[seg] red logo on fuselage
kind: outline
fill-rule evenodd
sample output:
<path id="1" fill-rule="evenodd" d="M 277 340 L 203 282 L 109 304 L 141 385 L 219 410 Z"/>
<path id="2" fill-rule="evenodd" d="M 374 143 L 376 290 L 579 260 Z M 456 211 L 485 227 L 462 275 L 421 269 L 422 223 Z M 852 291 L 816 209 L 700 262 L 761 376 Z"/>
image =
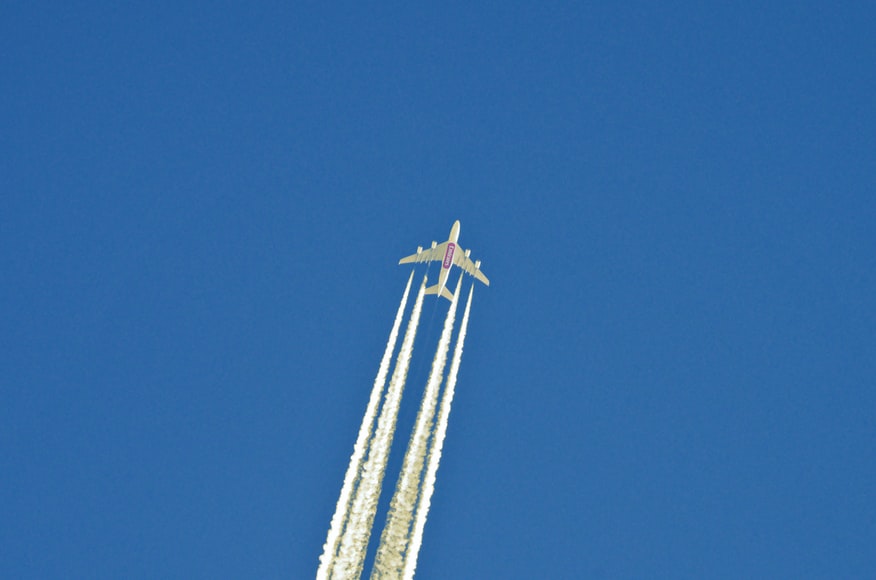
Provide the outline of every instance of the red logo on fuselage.
<path id="1" fill-rule="evenodd" d="M 449 269 L 452 263 L 454 253 L 456 246 L 456 244 L 449 242 L 446 249 L 443 264 L 443 269 Z"/>

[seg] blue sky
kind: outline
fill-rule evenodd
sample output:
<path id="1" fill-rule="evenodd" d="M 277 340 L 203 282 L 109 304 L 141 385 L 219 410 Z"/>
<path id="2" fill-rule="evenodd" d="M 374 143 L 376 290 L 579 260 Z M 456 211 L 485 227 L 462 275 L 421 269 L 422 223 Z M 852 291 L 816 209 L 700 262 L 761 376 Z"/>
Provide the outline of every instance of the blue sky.
<path id="1" fill-rule="evenodd" d="M 419 561 L 417 578 L 859 578 L 876 576 L 876 259 L 876 44 L 876 12 L 868 3 L 572 4 L 457 3 L 434 8 L 321 3 L 60 5 L 13 2 L 0 7 L 0 361 L 0 576 L 14 578 L 313 578 L 369 392 L 409 270 L 396 260 L 462 223 L 460 243 L 481 260 L 492 287 L 478 286 L 441 467 Z M 405 394 L 400 423 L 411 425 L 422 387 L 415 372 Z M 423 314 L 440 319 L 447 306 L 432 299 Z M 414 367 L 424 376 L 430 353 L 416 349 Z"/>

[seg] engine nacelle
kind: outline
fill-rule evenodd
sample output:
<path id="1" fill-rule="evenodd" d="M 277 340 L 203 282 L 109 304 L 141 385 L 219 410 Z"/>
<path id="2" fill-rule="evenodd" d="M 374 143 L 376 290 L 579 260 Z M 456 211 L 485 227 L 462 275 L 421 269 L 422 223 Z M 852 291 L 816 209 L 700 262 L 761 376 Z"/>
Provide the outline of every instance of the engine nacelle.
<path id="1" fill-rule="evenodd" d="M 422 253 L 423 249 L 422 246 L 418 246 L 417 249 L 417 254 L 418 254 Z"/>
<path id="2" fill-rule="evenodd" d="M 436 241 L 432 241 L 431 248 L 434 249 L 436 248 L 437 244 L 437 242 Z"/>
<path id="3" fill-rule="evenodd" d="M 478 269 L 479 269 L 480 265 L 481 265 L 481 261 L 479 260 L 478 259 L 475 263 L 475 268 Z"/>
<path id="4" fill-rule="evenodd" d="M 465 251 L 465 257 L 469 257 L 471 253 L 471 249 L 469 249 Z"/>

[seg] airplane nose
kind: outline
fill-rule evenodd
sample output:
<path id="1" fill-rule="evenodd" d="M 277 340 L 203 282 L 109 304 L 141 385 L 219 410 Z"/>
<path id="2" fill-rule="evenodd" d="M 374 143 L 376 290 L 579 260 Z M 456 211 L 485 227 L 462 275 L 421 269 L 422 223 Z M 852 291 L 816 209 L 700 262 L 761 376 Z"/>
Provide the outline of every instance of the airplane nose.
<path id="1" fill-rule="evenodd" d="M 459 220 L 456 220 L 453 225 L 451 231 L 450 236 L 450 240 L 456 242 L 459 236 L 460 224 Z"/>

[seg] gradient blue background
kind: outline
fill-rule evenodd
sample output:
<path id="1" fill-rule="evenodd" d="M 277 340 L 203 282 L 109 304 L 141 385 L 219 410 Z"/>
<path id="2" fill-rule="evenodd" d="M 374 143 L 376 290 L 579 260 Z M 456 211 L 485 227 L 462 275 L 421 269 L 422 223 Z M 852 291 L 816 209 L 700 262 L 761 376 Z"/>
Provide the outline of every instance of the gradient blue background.
<path id="1" fill-rule="evenodd" d="M 876 578 L 876 51 L 876 12 L 871 3 L 532 3 L 459 3 L 419 9 L 400 2 L 364 7 L 354 3 L 8 3 L 0 8 L 0 574 L 7 578 L 312 578 L 374 376 L 409 269 L 396 261 L 462 222 L 461 244 L 480 258 L 493 286 L 478 286 L 446 446 L 420 557 L 419 578 Z M 415 414 L 420 387 L 408 386 L 401 422 Z M 446 305 L 427 304 L 439 321 Z"/>

